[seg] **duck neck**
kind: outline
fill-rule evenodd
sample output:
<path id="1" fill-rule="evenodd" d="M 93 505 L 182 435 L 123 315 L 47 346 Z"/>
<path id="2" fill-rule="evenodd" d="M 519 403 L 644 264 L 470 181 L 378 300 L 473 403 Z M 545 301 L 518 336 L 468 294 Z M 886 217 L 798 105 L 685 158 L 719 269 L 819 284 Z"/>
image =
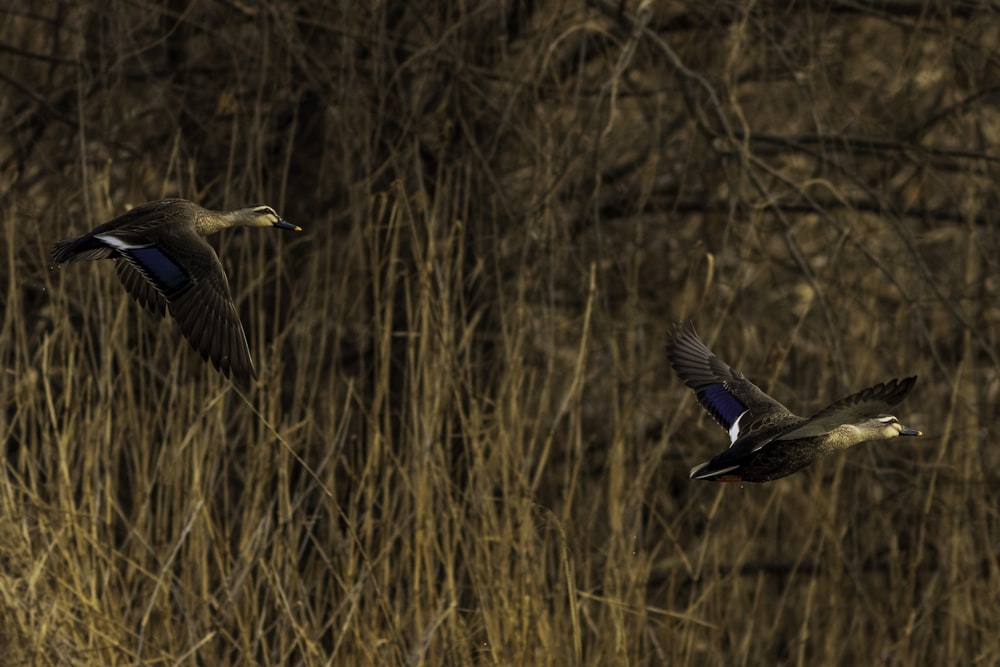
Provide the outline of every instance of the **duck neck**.
<path id="1" fill-rule="evenodd" d="M 844 424 L 829 432 L 825 437 L 822 446 L 825 451 L 833 451 L 846 449 L 871 438 L 854 425 L 850 424 Z"/>
<path id="2" fill-rule="evenodd" d="M 226 228 L 248 225 L 244 211 L 240 209 L 235 211 L 215 211 L 203 210 L 198 213 L 195 224 L 198 232 L 203 236 L 212 234 Z"/>

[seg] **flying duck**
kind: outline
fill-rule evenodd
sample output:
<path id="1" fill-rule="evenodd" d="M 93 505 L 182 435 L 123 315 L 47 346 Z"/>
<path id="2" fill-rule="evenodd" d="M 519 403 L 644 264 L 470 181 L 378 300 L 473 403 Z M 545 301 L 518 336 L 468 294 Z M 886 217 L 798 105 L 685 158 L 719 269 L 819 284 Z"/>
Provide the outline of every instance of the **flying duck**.
<path id="1" fill-rule="evenodd" d="M 300 227 L 284 220 L 268 205 L 255 205 L 231 211 L 211 211 L 184 199 L 166 199 L 143 204 L 83 235 L 58 242 L 53 246 L 52 255 L 56 263 L 104 259 L 114 259 L 118 277 L 131 296 L 155 314 L 163 316 L 168 309 L 191 345 L 223 375 L 246 386 L 256 375 L 246 336 L 233 301 L 228 281 L 216 252 L 203 237 L 229 227 L 271 227 L 300 231 Z"/>
<path id="2" fill-rule="evenodd" d="M 916 376 L 881 383 L 840 400 L 807 419 L 795 415 L 713 354 L 701 341 L 691 324 L 674 324 L 667 347 L 668 358 L 677 375 L 694 391 L 700 404 L 729 434 L 732 443 L 726 451 L 691 469 L 690 478 L 723 482 L 768 482 L 797 472 L 824 456 L 866 441 L 888 439 L 900 436 L 921 436 L 922 432 L 905 427 L 888 411 L 908 396 L 916 381 Z"/>

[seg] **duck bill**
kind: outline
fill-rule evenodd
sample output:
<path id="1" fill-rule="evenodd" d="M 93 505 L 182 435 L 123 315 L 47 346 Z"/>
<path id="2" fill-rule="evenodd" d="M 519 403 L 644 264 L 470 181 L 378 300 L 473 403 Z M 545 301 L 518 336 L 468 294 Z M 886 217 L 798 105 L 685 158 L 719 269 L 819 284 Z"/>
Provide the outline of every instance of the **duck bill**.
<path id="1" fill-rule="evenodd" d="M 288 222 L 283 219 L 279 219 L 277 222 L 273 223 L 274 227 L 296 231 L 301 231 L 301 227 Z"/>
<path id="2" fill-rule="evenodd" d="M 922 432 L 921 431 L 908 428 L 903 428 L 898 435 L 903 436 L 921 436 Z"/>

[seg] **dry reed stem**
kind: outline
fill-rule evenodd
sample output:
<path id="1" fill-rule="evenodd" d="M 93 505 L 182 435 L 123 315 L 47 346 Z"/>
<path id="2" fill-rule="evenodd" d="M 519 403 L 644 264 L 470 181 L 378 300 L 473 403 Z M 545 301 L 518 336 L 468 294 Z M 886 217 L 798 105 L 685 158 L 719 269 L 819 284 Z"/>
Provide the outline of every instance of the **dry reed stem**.
<path id="1" fill-rule="evenodd" d="M 996 123 L 991 104 L 1000 21 L 989 7 L 837 7 L 646 3 L 334 3 L 299 0 L 294 3 L 157 5 L 16 2 L 0 11 L 0 112 L 7 141 L 0 142 L 0 304 L 0 664 L 422 665 L 991 664 L 1000 661 L 998 515 L 992 495 L 998 460 L 990 435 L 1000 397 Z M 145 200 L 180 195 L 220 208 L 266 201 L 306 230 L 297 236 L 242 229 L 214 237 L 248 333 L 261 381 L 241 395 L 187 347 L 173 323 L 152 318 L 126 296 L 107 262 L 50 267 L 49 246 Z M 691 483 L 686 471 L 724 447 L 727 439 L 672 375 L 661 349 L 671 322 L 691 318 L 718 354 L 802 415 L 865 385 L 912 373 L 921 379 L 898 415 L 926 437 L 857 448 L 768 486 Z"/>

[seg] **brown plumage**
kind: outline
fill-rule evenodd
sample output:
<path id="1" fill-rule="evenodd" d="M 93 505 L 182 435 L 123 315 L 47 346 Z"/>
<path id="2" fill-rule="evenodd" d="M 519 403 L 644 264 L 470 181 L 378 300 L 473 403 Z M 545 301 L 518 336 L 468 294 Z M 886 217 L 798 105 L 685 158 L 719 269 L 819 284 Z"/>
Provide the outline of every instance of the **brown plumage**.
<path id="1" fill-rule="evenodd" d="M 922 435 L 919 431 L 904 427 L 887 411 L 902 401 L 912 389 L 916 380 L 915 376 L 876 385 L 836 402 L 808 419 L 795 415 L 713 354 L 698 337 L 692 325 L 674 325 L 667 347 L 668 358 L 679 377 L 695 392 L 699 402 L 731 436 L 731 447 L 709 461 L 694 467 L 690 472 L 691 478 L 730 482 L 767 482 L 797 472 L 825 455 L 865 441 Z"/>
<path id="2" fill-rule="evenodd" d="M 203 237 L 228 227 L 251 226 L 298 230 L 302 228 L 285 221 L 269 206 L 257 205 L 226 212 L 210 211 L 184 199 L 167 199 L 143 204 L 81 236 L 60 241 L 53 246 L 53 258 L 56 263 L 103 259 L 116 259 L 116 271 L 124 287 L 140 303 L 151 311 L 162 316 L 169 310 L 191 345 L 225 375 L 245 385 L 256 375 L 245 333 L 233 302 L 227 278 L 216 253 Z"/>

